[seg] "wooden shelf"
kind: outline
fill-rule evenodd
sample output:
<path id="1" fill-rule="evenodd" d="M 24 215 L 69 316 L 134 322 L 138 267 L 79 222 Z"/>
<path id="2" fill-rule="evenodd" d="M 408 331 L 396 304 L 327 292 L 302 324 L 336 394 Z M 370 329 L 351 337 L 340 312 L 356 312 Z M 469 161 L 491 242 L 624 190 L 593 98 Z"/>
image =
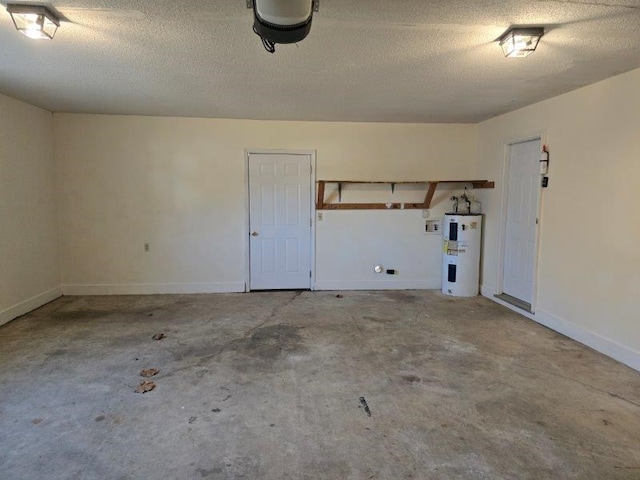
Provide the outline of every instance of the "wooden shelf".
<path id="1" fill-rule="evenodd" d="M 427 181 L 367 181 L 345 180 L 318 180 L 316 210 L 373 210 L 378 209 L 382 210 L 397 209 L 429 209 L 436 190 L 439 184 L 470 184 L 474 189 L 483 188 L 494 188 L 496 183 L 486 180 L 449 180 Z M 341 203 L 342 185 L 348 184 L 385 184 L 391 186 L 391 192 L 394 193 L 395 189 L 395 185 L 410 184 L 427 186 L 427 190 L 424 202 L 420 203 Z M 339 203 L 325 203 L 324 199 L 325 195 L 325 184 L 328 183 L 338 184 L 338 189 Z"/>

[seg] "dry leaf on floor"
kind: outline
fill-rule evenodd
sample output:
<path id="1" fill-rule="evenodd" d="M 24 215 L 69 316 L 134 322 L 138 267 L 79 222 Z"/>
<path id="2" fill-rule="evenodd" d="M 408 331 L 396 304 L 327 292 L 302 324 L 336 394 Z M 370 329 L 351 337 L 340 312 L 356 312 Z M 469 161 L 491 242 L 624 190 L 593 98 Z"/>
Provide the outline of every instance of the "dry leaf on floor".
<path id="1" fill-rule="evenodd" d="M 158 341 L 163 339 L 167 337 L 166 336 L 164 333 L 158 333 L 154 335 L 153 335 L 152 339 Z"/>
<path id="2" fill-rule="evenodd" d="M 153 381 L 146 380 L 142 382 L 141 382 L 139 386 L 135 389 L 135 392 L 138 393 L 143 394 L 150 391 L 154 389 L 156 385 Z"/>
<path id="3" fill-rule="evenodd" d="M 150 378 L 148 377 L 152 377 L 160 373 L 159 369 L 151 368 L 149 369 L 145 369 L 140 372 L 140 376 Z"/>

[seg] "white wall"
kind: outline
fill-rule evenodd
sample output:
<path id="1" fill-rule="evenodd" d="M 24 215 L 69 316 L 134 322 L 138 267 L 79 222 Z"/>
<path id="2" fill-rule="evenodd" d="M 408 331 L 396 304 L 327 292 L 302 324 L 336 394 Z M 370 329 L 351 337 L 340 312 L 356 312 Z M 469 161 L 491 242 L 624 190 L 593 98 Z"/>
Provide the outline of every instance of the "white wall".
<path id="1" fill-rule="evenodd" d="M 245 149 L 284 149 L 317 150 L 317 179 L 409 180 L 464 179 L 475 173 L 476 129 L 474 125 L 361 124 L 349 123 L 288 122 L 54 114 L 61 216 L 60 220 L 63 287 L 66 294 L 243 291 L 245 287 L 245 250 L 247 230 Z M 317 260 L 316 279 L 318 288 L 438 288 L 440 280 L 440 237 L 426 237 L 421 211 L 344 212 L 325 211 L 323 220 L 317 223 Z M 399 275 L 379 277 L 372 272 L 375 262 L 398 270 Z M 423 190 L 397 193 L 395 198 L 425 198 Z M 448 201 L 437 205 L 432 214 L 436 215 L 450 205 Z M 390 193 L 373 191 L 377 199 L 387 198 Z M 143 243 L 150 242 L 151 253 L 143 253 Z M 437 192 L 437 199 L 443 199 L 452 192 Z"/>
<path id="2" fill-rule="evenodd" d="M 58 235 L 55 190 L 55 172 L 53 154 L 53 126 L 51 113 L 10 98 L 0 94 L 0 325 L 33 309 L 61 295 L 58 255 Z"/>
<path id="3" fill-rule="evenodd" d="M 550 149 L 550 186 L 543 190 L 540 231 L 537 305 L 535 319 L 640 370 L 640 319 L 637 296 L 640 291 L 640 214 L 638 210 L 640 199 L 640 68 L 616 77 L 481 123 L 478 128 L 479 175 L 499 180 L 503 173 L 503 144 L 540 133 Z M 481 193 L 488 213 L 484 241 L 483 293 L 490 297 L 496 292 L 501 265 L 498 248 L 501 231 L 499 220 L 501 188 Z"/>
<path id="4" fill-rule="evenodd" d="M 486 178 L 497 182 L 498 189 L 477 191 L 486 214 L 481 291 L 491 298 L 498 289 L 501 197 L 504 186 L 504 144 L 541 134 L 551 151 L 550 186 L 542 195 L 536 314 L 529 316 L 640 370 L 640 331 L 634 295 L 640 290 L 640 254 L 636 246 L 640 233 L 635 186 L 640 183 L 640 70 L 636 70 L 490 120 L 477 125 L 431 125 L 280 122 L 55 114 L 53 119 L 59 196 L 62 276 L 65 293 L 131 293 L 243 291 L 245 278 L 246 215 L 246 180 L 245 149 L 309 149 L 317 151 L 317 178 L 387 180 Z M 51 114 L 0 95 L 0 195 L 0 323 L 58 295 L 57 238 L 51 127 Z M 322 288 L 438 288 L 440 281 L 440 237 L 424 235 L 422 211 L 323 211 L 323 220 L 317 223 L 317 287 Z M 387 190 L 363 192 L 345 190 L 345 198 L 420 201 L 423 191 L 399 191 L 392 198 Z M 448 208 L 450 191 L 438 191 L 431 217 L 438 217 Z M 398 270 L 398 276 L 375 276 L 371 268 L 376 262 Z M 143 253 L 143 242 L 151 243 L 151 253 Z"/>

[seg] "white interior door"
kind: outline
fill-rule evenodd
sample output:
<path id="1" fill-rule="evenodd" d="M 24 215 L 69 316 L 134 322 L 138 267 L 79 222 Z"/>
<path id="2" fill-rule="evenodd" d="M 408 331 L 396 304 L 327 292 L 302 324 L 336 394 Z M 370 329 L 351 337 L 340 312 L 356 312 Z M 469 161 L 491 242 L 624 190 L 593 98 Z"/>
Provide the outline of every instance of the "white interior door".
<path id="1" fill-rule="evenodd" d="M 250 236 L 249 249 L 250 277 L 249 286 L 251 290 L 278 289 L 307 289 L 311 287 L 311 154 L 276 154 L 250 153 L 249 158 L 249 216 Z"/>
<path id="2" fill-rule="evenodd" d="M 539 165 L 541 146 L 540 139 L 510 145 L 510 152 L 505 245 L 503 268 L 503 292 L 530 305 L 532 304 L 534 293 L 537 227 L 537 219 L 541 178 L 539 170 Z"/>

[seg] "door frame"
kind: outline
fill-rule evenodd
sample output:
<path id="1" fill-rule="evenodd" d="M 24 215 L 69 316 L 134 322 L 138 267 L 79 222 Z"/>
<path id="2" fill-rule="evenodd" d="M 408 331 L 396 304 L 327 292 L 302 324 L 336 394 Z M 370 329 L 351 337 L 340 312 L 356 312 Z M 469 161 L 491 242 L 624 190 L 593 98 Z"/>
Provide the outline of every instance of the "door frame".
<path id="1" fill-rule="evenodd" d="M 507 206 L 510 174 L 511 146 L 516 144 L 539 140 L 541 146 L 546 144 L 546 130 L 539 133 L 507 140 L 503 142 L 502 147 L 503 153 L 501 190 L 500 195 L 498 229 L 499 227 L 498 257 L 498 263 L 496 287 L 495 295 L 500 295 L 504 293 L 504 272 L 506 245 Z M 540 236 L 542 221 L 542 202 L 544 189 L 540 186 L 538 186 L 540 192 L 538 196 L 538 202 L 536 216 L 538 220 L 535 237 L 534 257 L 533 266 L 533 289 L 531 303 L 531 313 L 535 314 L 537 303 Z"/>
<path id="2" fill-rule="evenodd" d="M 310 287 L 311 292 L 315 290 L 316 280 L 316 254 L 315 250 L 316 236 L 316 210 L 315 206 L 316 178 L 316 150 L 286 149 L 251 149 L 245 149 L 245 159 L 244 164 L 245 170 L 244 179 L 245 201 L 245 219 L 243 232 L 245 240 L 244 244 L 245 254 L 245 292 L 250 292 L 250 199 L 250 190 L 249 167 L 250 155 L 255 154 L 277 154 L 300 155 L 309 155 L 311 159 L 310 186 L 310 216 L 311 220 L 310 245 L 310 266 L 311 270 Z"/>

